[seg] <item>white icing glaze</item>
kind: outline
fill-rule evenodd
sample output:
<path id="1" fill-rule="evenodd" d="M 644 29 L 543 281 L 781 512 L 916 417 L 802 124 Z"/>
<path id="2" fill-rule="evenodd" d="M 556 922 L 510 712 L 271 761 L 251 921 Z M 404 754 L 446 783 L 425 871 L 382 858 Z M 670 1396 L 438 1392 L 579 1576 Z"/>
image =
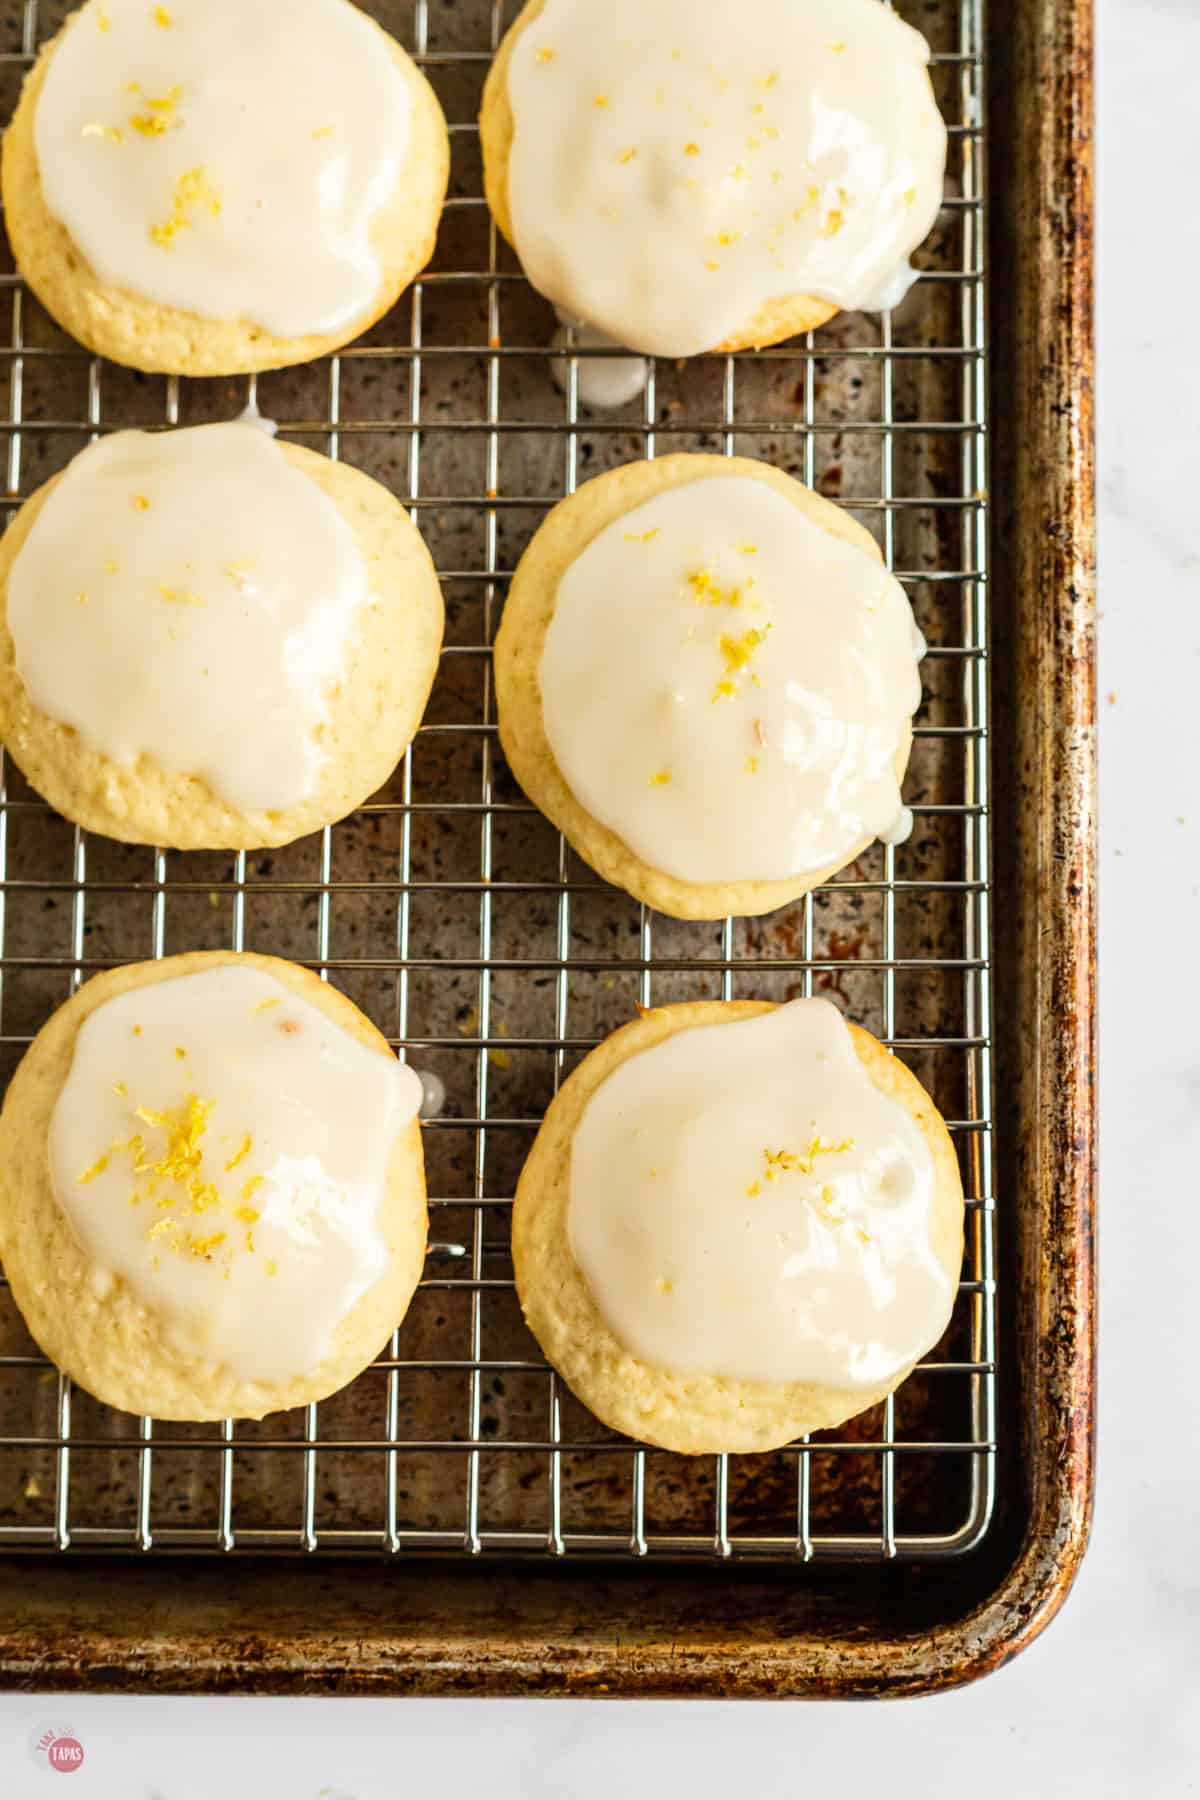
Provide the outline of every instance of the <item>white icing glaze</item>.
<path id="1" fill-rule="evenodd" d="M 635 349 L 671 356 L 696 355 L 741 332 L 768 301 L 803 295 L 822 296 L 842 308 L 890 307 L 913 279 L 905 259 L 929 232 L 940 206 L 947 137 L 927 76 L 928 44 L 878 0 L 745 0 L 735 7 L 689 0 L 549 0 L 514 46 L 507 84 L 516 128 L 509 161 L 508 198 L 516 247 L 532 284 L 558 304 Z"/>
<path id="2" fill-rule="evenodd" d="M 907 1111 L 872 1084 L 838 1011 L 824 1000 L 799 1000 L 755 1019 L 682 1031 L 619 1066 L 593 1094 L 575 1134 L 571 1154 L 568 1226 L 571 1249 L 603 1317 L 623 1345 L 639 1357 L 673 1371 L 770 1382 L 809 1381 L 846 1389 L 874 1387 L 893 1378 L 934 1344 L 949 1320 L 956 1285 L 934 1257 L 930 1238 L 935 1176 L 931 1153 Z"/>
<path id="3" fill-rule="evenodd" d="M 285 809 L 312 793 L 323 755 L 319 737 L 331 688 L 342 672 L 357 617 L 370 596 L 366 566 L 350 528 L 330 499 L 293 465 L 265 431 L 236 422 L 157 434 L 121 432 L 83 450 L 47 499 L 10 572 L 8 609 L 17 669 L 34 703 L 48 716 L 75 728 L 88 746 L 127 766 L 145 753 L 169 771 L 205 778 L 225 802 L 244 811 Z"/>
<path id="4" fill-rule="evenodd" d="M 628 404 L 645 390 L 648 372 L 647 360 L 638 356 L 608 356 L 597 358 L 582 356 L 576 360 L 576 393 L 580 403 L 591 408 L 614 409 Z M 560 314 L 560 323 L 554 335 L 550 368 L 553 379 L 561 392 L 568 392 L 570 368 L 569 352 L 621 348 L 602 332 L 584 323 Z"/>
<path id="5" fill-rule="evenodd" d="M 369 21 L 343 0 L 171 0 L 160 9 L 145 0 L 89 0 L 56 50 L 36 111 L 35 142 L 45 202 L 103 281 L 212 320 L 248 320 L 279 337 L 340 330 L 366 312 L 380 291 L 383 270 L 371 242 L 371 225 L 399 185 L 411 130 L 411 99 L 402 74 Z"/>
<path id="6" fill-rule="evenodd" d="M 283 1382 L 314 1369 L 328 1356 L 335 1327 L 385 1270 L 388 1250 L 377 1218 L 393 1146 L 418 1111 L 422 1089 L 412 1070 L 361 1045 L 315 1007 L 261 969 L 225 965 L 120 995 L 96 1009 L 79 1031 L 71 1069 L 52 1116 L 49 1150 L 54 1190 L 69 1223 L 96 1268 L 103 1292 L 119 1276 L 158 1321 L 176 1353 L 253 1381 Z"/>
<path id="7" fill-rule="evenodd" d="M 894 760 L 920 697 L 911 609 L 901 586 L 870 553 L 831 537 L 764 482 L 729 475 L 674 486 L 614 522 L 589 543 L 561 579 L 539 671 L 544 725 L 555 760 L 578 800 L 651 866 L 684 882 L 781 880 L 842 862 L 865 840 L 892 827 L 901 805 Z"/>

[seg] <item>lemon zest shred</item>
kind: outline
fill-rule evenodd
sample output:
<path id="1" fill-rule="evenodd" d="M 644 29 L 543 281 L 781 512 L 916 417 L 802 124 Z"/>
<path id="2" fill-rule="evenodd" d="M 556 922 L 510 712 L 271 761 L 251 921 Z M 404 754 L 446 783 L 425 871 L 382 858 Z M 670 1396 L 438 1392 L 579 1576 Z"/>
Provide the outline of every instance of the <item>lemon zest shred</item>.
<path id="1" fill-rule="evenodd" d="M 247 1133 L 243 1139 L 241 1146 L 235 1154 L 225 1165 L 225 1171 L 230 1172 L 238 1166 L 250 1152 L 253 1142 L 252 1135 Z"/>

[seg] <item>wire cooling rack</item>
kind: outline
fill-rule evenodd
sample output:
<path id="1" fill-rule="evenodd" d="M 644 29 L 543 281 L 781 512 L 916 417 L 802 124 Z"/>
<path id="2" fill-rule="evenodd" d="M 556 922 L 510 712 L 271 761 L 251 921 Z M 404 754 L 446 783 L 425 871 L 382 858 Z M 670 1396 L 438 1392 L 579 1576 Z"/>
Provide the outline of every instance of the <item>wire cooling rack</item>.
<path id="1" fill-rule="evenodd" d="M 892 316 L 839 318 L 818 333 L 765 353 L 650 364 L 645 395 L 619 411 L 590 413 L 579 400 L 579 355 L 556 388 L 545 352 L 554 323 L 489 225 L 474 121 L 486 68 L 511 14 L 489 0 L 382 0 L 366 8 L 413 51 L 446 106 L 454 145 L 451 196 L 434 265 L 391 315 L 341 356 L 252 382 L 160 380 L 102 364 L 61 335 L 12 273 L 0 275 L 9 339 L 0 354 L 8 513 L 100 431 L 230 417 L 253 396 L 289 437 L 364 468 L 406 498 L 436 557 L 448 600 L 448 640 L 425 726 L 390 785 L 350 820 L 281 852 L 227 856 L 142 851 L 83 834 L 48 811 L 9 764 L 0 791 L 0 1052 L 5 1080 L 48 1013 L 95 969 L 183 950 L 229 946 L 293 956 L 344 988 L 418 1067 L 444 1081 L 447 1104 L 425 1127 L 433 1242 L 414 1306 L 372 1369 L 331 1401 L 257 1424 L 165 1425 L 104 1409 L 44 1362 L 0 1287 L 0 1548 L 348 1551 L 746 1556 L 784 1560 L 955 1556 L 978 1544 L 992 1519 L 995 1403 L 988 897 L 983 34 L 977 0 L 921 0 L 901 8 L 933 42 L 935 86 L 952 134 L 948 198 L 912 295 Z M 770 1456 L 684 1459 L 631 1444 L 600 1427 L 547 1368 L 519 1318 L 508 1251 L 510 1195 L 544 1108 L 568 1069 L 639 1003 L 826 993 L 911 1063 L 951 1122 L 969 1198 L 966 1260 L 955 1317 L 943 1341 L 893 1398 L 856 1421 Z M 917 823 L 909 844 L 874 848 L 817 894 L 767 920 L 690 925 L 661 918 L 598 882 L 514 787 L 497 743 L 489 655 L 509 573 L 547 507 L 602 468 L 680 448 L 765 456 L 847 506 L 870 527 L 911 597 L 931 647 L 906 794 Z M 0 76 L 10 110 L 24 72 L 67 8 L 35 0 L 0 0 Z"/>

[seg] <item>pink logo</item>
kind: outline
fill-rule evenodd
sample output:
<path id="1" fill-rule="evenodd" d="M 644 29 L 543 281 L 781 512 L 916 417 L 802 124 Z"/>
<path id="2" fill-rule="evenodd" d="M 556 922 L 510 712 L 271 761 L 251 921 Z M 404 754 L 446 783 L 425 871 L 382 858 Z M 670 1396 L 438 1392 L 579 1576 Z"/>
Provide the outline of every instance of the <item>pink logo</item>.
<path id="1" fill-rule="evenodd" d="M 51 1727 L 34 1733 L 31 1747 L 37 1760 L 44 1759 L 47 1766 L 56 1772 L 71 1773 L 80 1768 L 86 1758 L 82 1744 L 72 1732 L 63 1728 Z"/>
<path id="2" fill-rule="evenodd" d="M 79 1740 L 71 1736 L 66 1736 L 53 1740 L 47 1751 L 50 1767 L 60 1772 L 72 1772 L 80 1767 L 84 1760 L 84 1752 Z"/>

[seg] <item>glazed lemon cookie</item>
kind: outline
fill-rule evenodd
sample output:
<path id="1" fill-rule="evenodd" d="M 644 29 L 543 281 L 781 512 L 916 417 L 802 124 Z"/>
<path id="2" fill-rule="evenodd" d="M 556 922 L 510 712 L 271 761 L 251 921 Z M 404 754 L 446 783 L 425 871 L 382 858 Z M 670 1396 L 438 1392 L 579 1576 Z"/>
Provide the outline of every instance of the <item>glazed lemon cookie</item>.
<path id="1" fill-rule="evenodd" d="M 704 919 L 772 911 L 830 878 L 879 835 L 898 842 L 912 826 L 899 795 L 921 692 L 917 666 L 925 648 L 906 597 L 868 534 L 831 503 L 767 464 L 715 456 L 679 455 L 617 469 L 586 484 L 549 514 L 518 565 L 498 633 L 495 660 L 500 736 L 512 772 L 531 798 L 596 870 L 646 903 L 676 917 Z"/>
<path id="2" fill-rule="evenodd" d="M 891 1393 L 943 1333 L 951 1314 L 961 1264 L 964 1205 L 957 1160 L 945 1125 L 915 1077 L 866 1032 L 847 1023 L 830 1003 L 813 999 L 776 1007 L 750 1002 L 684 1004 L 648 1011 L 594 1050 L 561 1088 L 547 1114 L 518 1185 L 512 1226 L 516 1283 L 527 1323 L 553 1366 L 603 1423 L 636 1438 L 681 1453 L 764 1451 L 845 1421 Z"/>
<path id="3" fill-rule="evenodd" d="M 169 0 L 88 0 L 45 49 L 27 81 L 3 150 L 3 206 L 18 268 L 50 314 L 87 348 L 139 369 L 200 376 L 278 367 L 308 360 L 346 344 L 386 312 L 431 256 L 448 178 L 448 131 L 434 92 L 398 44 L 346 0 Z"/>
<path id="4" fill-rule="evenodd" d="M 218 951 L 126 967 L 88 981 L 44 1026 L 15 1074 L 0 1116 L 0 1254 L 15 1299 L 37 1344 L 71 1377 L 108 1405 L 170 1419 L 250 1418 L 323 1398 L 359 1374 L 403 1317 L 422 1271 L 427 1225 L 417 1076 L 393 1057 L 384 1039 L 347 998 L 292 963 Z"/>
<path id="5" fill-rule="evenodd" d="M 566 312 L 634 350 L 674 357 L 768 345 L 820 324 L 840 309 L 881 309 L 897 304 L 913 278 L 907 259 L 929 232 L 941 204 L 947 136 L 929 81 L 927 41 L 879 0 L 747 0 L 739 6 L 697 5 L 691 0 L 529 0 L 503 43 L 485 88 L 481 122 L 487 196 L 497 225 L 516 250 L 531 284 Z"/>
<path id="6" fill-rule="evenodd" d="M 443 603 L 430 556 L 401 503 L 365 475 L 298 447 L 279 443 L 258 426 L 235 422 L 154 434 L 122 431 L 91 446 L 29 500 L 0 544 L 0 735 L 33 786 L 72 822 L 121 840 L 182 848 L 247 848 L 285 843 L 344 816 L 389 778 L 418 726 L 438 664 Z"/>

